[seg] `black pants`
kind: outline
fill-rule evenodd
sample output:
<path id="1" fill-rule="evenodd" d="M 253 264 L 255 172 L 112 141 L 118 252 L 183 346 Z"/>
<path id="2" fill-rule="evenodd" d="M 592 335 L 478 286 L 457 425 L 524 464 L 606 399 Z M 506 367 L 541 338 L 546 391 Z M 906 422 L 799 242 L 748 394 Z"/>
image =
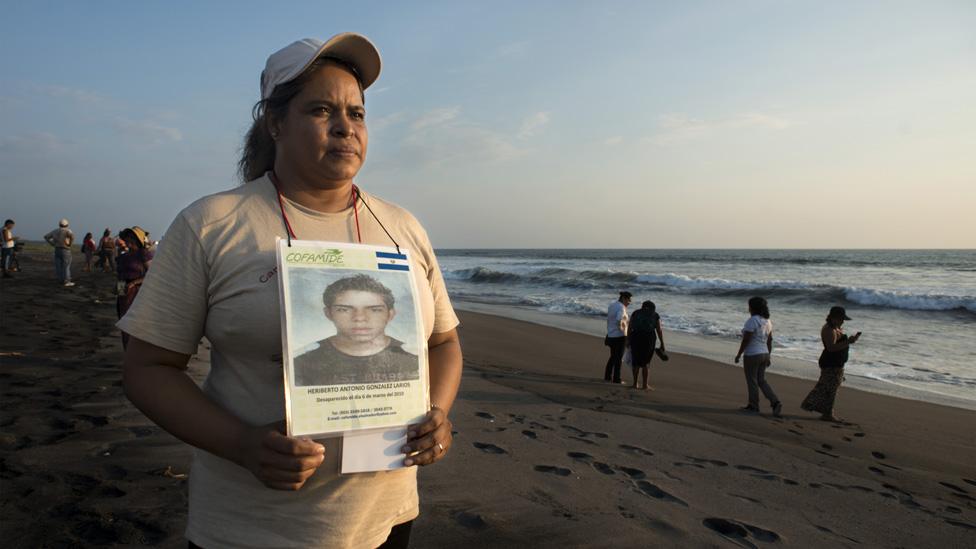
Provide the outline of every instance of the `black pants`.
<path id="1" fill-rule="evenodd" d="M 617 383 L 621 382 L 621 365 L 626 343 L 626 337 L 623 336 L 619 337 L 607 337 L 606 342 L 610 349 L 610 355 L 605 370 L 605 380 Z"/>
<path id="2" fill-rule="evenodd" d="M 409 541 L 413 520 L 405 523 L 400 524 L 393 527 L 387 539 L 378 549 L 408 549 Z M 204 549 L 190 541 L 188 541 L 188 549 Z"/>

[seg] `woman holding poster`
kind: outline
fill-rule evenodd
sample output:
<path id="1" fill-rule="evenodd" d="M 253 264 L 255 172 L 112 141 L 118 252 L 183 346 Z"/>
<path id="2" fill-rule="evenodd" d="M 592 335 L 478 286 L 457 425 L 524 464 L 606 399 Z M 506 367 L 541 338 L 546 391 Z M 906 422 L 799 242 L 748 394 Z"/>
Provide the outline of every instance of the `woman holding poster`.
<path id="1" fill-rule="evenodd" d="M 371 42 L 363 36 L 346 32 L 323 42 L 312 39 L 299 40 L 271 55 L 261 76 L 261 96 L 239 165 L 244 185 L 198 200 L 179 214 L 167 231 L 138 297 L 118 326 L 131 337 L 124 359 L 124 386 L 129 399 L 161 427 L 195 447 L 189 494 L 188 540 L 202 547 L 249 546 L 406 547 L 411 523 L 419 513 L 415 465 L 429 465 L 443 458 L 453 443 L 448 414 L 459 386 L 462 362 L 454 315 L 428 234 L 408 211 L 360 190 L 352 182 L 365 161 L 368 139 L 363 92 L 380 76 L 380 56 Z M 399 359 L 426 355 L 424 380 L 428 379 L 430 411 L 409 428 L 402 468 L 367 474 L 338 474 L 344 438 L 337 436 L 315 440 L 287 436 L 283 426 L 286 408 L 283 369 L 282 310 L 275 246 L 278 238 L 394 248 L 388 256 L 409 257 L 408 277 L 420 348 L 389 334 L 394 316 L 404 315 L 407 306 L 384 300 L 382 289 L 357 290 L 354 284 L 315 306 L 333 335 L 309 335 L 309 354 L 320 348 L 355 356 L 368 346 Z M 184 373 L 203 336 L 211 342 L 211 369 L 202 390 Z M 343 325 L 356 315 L 372 316 L 385 331 L 367 336 L 367 328 Z M 312 384 L 322 382 L 314 365 L 307 369 Z"/>

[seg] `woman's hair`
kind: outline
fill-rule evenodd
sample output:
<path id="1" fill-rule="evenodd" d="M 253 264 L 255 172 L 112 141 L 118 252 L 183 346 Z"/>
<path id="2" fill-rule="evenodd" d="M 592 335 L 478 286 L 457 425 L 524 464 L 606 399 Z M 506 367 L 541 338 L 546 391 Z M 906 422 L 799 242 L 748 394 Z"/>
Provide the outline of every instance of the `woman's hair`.
<path id="1" fill-rule="evenodd" d="M 754 314 L 758 314 L 764 318 L 769 319 L 770 315 L 768 304 L 765 298 L 756 296 L 749 299 L 748 304 L 749 308 Z"/>
<path id="2" fill-rule="evenodd" d="M 641 308 L 644 309 L 650 310 L 651 312 L 655 312 L 656 310 L 656 306 L 654 302 L 647 300 L 649 301 L 644 301 Z"/>
<path id="3" fill-rule="evenodd" d="M 106 228 L 103 233 L 103 237 L 107 237 L 111 236 L 111 230 L 107 228 Z"/>
<path id="4" fill-rule="evenodd" d="M 271 119 L 280 121 L 284 119 L 291 101 L 299 94 L 315 72 L 329 62 L 348 70 L 355 78 L 359 86 L 361 96 L 365 102 L 361 78 L 355 68 L 344 61 L 332 57 L 324 56 L 314 60 L 297 78 L 276 86 L 269 97 L 256 103 L 252 109 L 252 126 L 246 135 L 241 157 L 238 163 L 238 172 L 243 183 L 256 179 L 273 168 L 275 160 L 275 142 L 271 135 L 270 126 Z"/>
<path id="5" fill-rule="evenodd" d="M 87 232 L 84 238 L 85 239 L 91 239 L 93 236 L 91 232 Z"/>

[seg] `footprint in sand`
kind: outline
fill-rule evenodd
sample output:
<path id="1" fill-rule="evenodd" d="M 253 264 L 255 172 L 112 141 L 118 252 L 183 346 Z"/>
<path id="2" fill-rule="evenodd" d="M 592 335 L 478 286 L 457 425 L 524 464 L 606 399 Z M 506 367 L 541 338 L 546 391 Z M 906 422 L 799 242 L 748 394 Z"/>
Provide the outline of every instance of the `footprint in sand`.
<path id="1" fill-rule="evenodd" d="M 857 432 L 852 435 L 855 437 L 859 437 L 857 438 L 865 437 L 866 435 L 865 433 L 861 432 Z"/>
<path id="2" fill-rule="evenodd" d="M 800 432 L 796 430 L 790 429 L 788 429 L 788 432 L 799 436 L 803 436 L 803 433 Z"/>
<path id="3" fill-rule="evenodd" d="M 951 483 L 945 482 L 940 481 L 939 484 L 957 492 L 964 494 L 968 494 L 968 492 L 964 489 Z"/>
<path id="4" fill-rule="evenodd" d="M 673 462 L 673 465 L 677 467 L 692 467 L 702 469 L 706 468 L 703 465 L 695 463 L 681 462 Z"/>
<path id="5" fill-rule="evenodd" d="M 814 527 L 823 532 L 845 539 L 854 543 L 860 544 L 861 542 L 858 540 L 838 533 L 826 527 L 815 524 L 813 524 Z"/>
<path id="6" fill-rule="evenodd" d="M 476 530 L 480 530 L 486 528 L 488 525 L 481 515 L 479 514 L 466 511 L 461 511 L 453 515 L 454 521 L 463 527 Z"/>
<path id="7" fill-rule="evenodd" d="M 593 441 L 578 437 L 572 436 L 568 437 L 575 441 L 584 443 L 590 445 L 597 445 L 597 443 Z"/>
<path id="8" fill-rule="evenodd" d="M 750 546 L 755 547 L 753 544 L 744 541 L 751 536 L 758 541 L 769 543 L 777 542 L 781 538 L 776 532 L 741 522 L 729 519 L 715 518 L 706 518 L 701 522 L 704 526 L 716 532 L 725 537 L 730 538 L 734 541 L 741 540 Z"/>
<path id="9" fill-rule="evenodd" d="M 884 453 L 877 451 L 872 451 L 871 454 L 874 458 L 881 460 L 886 459 L 886 455 Z"/>
<path id="10" fill-rule="evenodd" d="M 880 475 L 885 476 L 885 475 L 884 471 L 879 468 L 873 466 L 870 466 L 869 468 L 868 466 L 868 470 L 876 474 Z"/>
<path id="11" fill-rule="evenodd" d="M 814 450 L 816 453 L 828 456 L 829 457 L 835 458 L 839 458 L 839 455 L 828 452 L 821 450 Z"/>
<path id="12" fill-rule="evenodd" d="M 650 451 L 643 448 L 626 444 L 620 444 L 619 448 L 635 453 L 647 456 L 652 456 L 655 454 Z"/>
<path id="13" fill-rule="evenodd" d="M 624 466 L 618 466 L 618 469 L 631 478 L 637 480 L 646 478 L 646 473 L 640 469 L 632 468 Z"/>
<path id="14" fill-rule="evenodd" d="M 864 486 L 856 485 L 844 485 L 832 483 L 825 483 L 825 485 L 843 491 L 858 491 L 866 493 L 873 493 L 876 492 L 872 489 Z"/>
<path id="15" fill-rule="evenodd" d="M 834 448 L 829 444 L 823 443 L 825 444 L 821 444 L 821 448 L 825 450 L 831 450 Z"/>
<path id="16" fill-rule="evenodd" d="M 561 425 L 561 427 L 576 434 L 581 437 L 593 436 L 598 438 L 602 438 L 604 439 L 609 438 L 609 435 L 605 433 L 585 431 L 574 426 L 568 425 Z"/>
<path id="17" fill-rule="evenodd" d="M 976 480 L 965 478 L 961 479 L 966 483 L 971 485 L 976 486 Z"/>
<path id="18" fill-rule="evenodd" d="M 724 467 L 728 466 L 728 463 L 723 461 L 696 457 L 692 456 L 684 456 L 688 459 L 695 463 L 702 464 L 706 464 L 715 466 L 720 467 Z"/>
<path id="19" fill-rule="evenodd" d="M 546 465 L 537 465 L 533 467 L 535 471 L 552 474 L 565 477 L 570 475 L 572 471 L 568 469 L 556 466 Z"/>
<path id="20" fill-rule="evenodd" d="M 962 512 L 963 511 L 959 508 L 954 506 L 946 506 L 944 511 L 950 512 L 956 514 L 961 514 Z"/>
<path id="21" fill-rule="evenodd" d="M 744 471 L 754 473 L 765 474 L 769 474 L 770 472 L 766 470 L 750 466 L 744 465 L 736 465 L 735 468 Z"/>
<path id="22" fill-rule="evenodd" d="M 594 456 L 581 452 L 567 452 L 567 456 L 576 460 L 585 461 L 587 462 L 592 460 Z"/>
<path id="23" fill-rule="evenodd" d="M 645 480 L 642 480 L 634 482 L 635 487 L 648 496 L 654 498 L 688 507 L 687 503 L 680 499 L 663 490 L 656 485 Z"/>
<path id="24" fill-rule="evenodd" d="M 528 430 L 523 430 L 522 433 L 526 437 L 534 440 L 537 439 L 537 435 L 534 431 Z"/>
<path id="25" fill-rule="evenodd" d="M 853 442 L 853 439 L 849 437 L 845 436 L 841 438 L 847 442 Z"/>
<path id="26" fill-rule="evenodd" d="M 947 518 L 944 521 L 951 525 L 968 529 L 972 530 L 976 530 L 976 525 L 965 522 Z"/>
<path id="27" fill-rule="evenodd" d="M 594 469 L 603 474 L 608 475 L 614 475 L 615 473 L 612 467 L 606 463 L 598 462 L 594 462 L 592 465 Z"/>
<path id="28" fill-rule="evenodd" d="M 486 453 L 495 454 L 505 454 L 508 452 L 506 450 L 493 444 L 480 442 L 474 442 L 473 445 L 476 448 Z"/>
<path id="29" fill-rule="evenodd" d="M 480 412 L 480 411 L 475 413 L 476 416 L 490 421 L 492 422 L 495 420 L 495 416 L 489 413 L 485 412 Z"/>
<path id="30" fill-rule="evenodd" d="M 730 493 L 728 495 L 748 502 L 763 506 L 765 506 L 760 500 L 750 497 L 738 494 Z"/>

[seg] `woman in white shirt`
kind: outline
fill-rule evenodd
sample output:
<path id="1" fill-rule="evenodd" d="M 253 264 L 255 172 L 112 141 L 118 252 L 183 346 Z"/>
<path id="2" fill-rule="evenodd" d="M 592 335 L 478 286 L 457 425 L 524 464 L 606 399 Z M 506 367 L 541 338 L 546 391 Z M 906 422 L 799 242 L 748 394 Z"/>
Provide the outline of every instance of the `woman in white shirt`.
<path id="1" fill-rule="evenodd" d="M 761 297 L 752 297 L 748 302 L 748 306 L 751 317 L 747 320 L 742 331 L 742 340 L 734 361 L 737 365 L 741 357 L 745 356 L 743 365 L 748 391 L 748 405 L 742 409 L 747 412 L 759 413 L 759 389 L 770 402 L 774 417 L 781 417 L 782 404 L 765 378 L 765 370 L 770 364 L 770 357 L 772 346 L 772 325 L 767 301 Z"/>
<path id="2" fill-rule="evenodd" d="M 189 486 L 188 541 L 202 547 L 322 547 L 352 549 L 407 546 L 411 523 L 419 512 L 416 466 L 436 463 L 450 451 L 453 438 L 448 417 L 460 383 L 462 359 L 454 315 L 432 246 L 421 224 L 407 211 L 353 185 L 365 158 L 368 142 L 363 91 L 379 77 L 380 57 L 374 46 L 363 36 L 345 32 L 324 42 L 312 39 L 299 40 L 270 56 L 261 79 L 261 96 L 240 164 L 244 185 L 200 199 L 182 211 L 170 226 L 134 303 L 118 324 L 131 337 L 124 359 L 124 385 L 127 396 L 152 420 L 196 449 Z M 371 473 L 339 474 L 343 438 L 335 436 L 314 440 L 286 436 L 283 425 L 285 414 L 279 296 L 275 257 L 276 237 L 402 246 L 411 251 L 419 305 L 428 347 L 431 409 L 422 423 L 410 426 L 402 468 Z M 210 373 L 201 389 L 183 372 L 204 335 L 211 344 Z"/>

